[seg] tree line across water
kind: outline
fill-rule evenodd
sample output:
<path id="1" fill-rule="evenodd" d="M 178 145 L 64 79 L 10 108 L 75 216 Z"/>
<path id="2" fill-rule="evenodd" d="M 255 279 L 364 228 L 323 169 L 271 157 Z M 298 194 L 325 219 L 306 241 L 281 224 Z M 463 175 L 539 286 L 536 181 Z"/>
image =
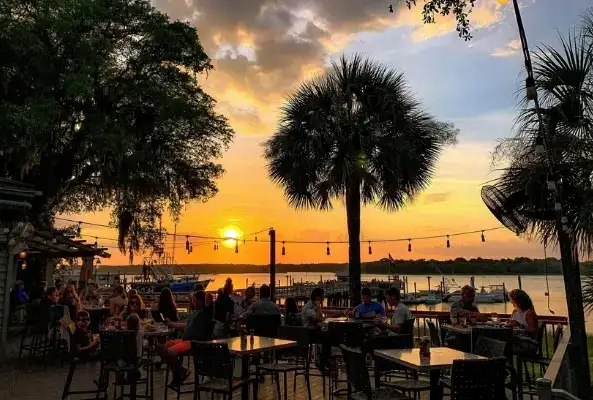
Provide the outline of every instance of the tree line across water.
<path id="1" fill-rule="evenodd" d="M 395 273 L 403 275 L 410 274 L 433 274 L 488 275 L 545 274 L 546 268 L 549 274 L 562 274 L 560 260 L 555 258 L 541 259 L 532 259 L 524 257 L 499 259 L 475 258 L 470 259 L 460 258 L 442 261 L 421 259 L 415 260 L 395 260 L 391 266 L 387 259 L 370 262 L 362 263 L 362 274 L 382 274 Z M 206 274 L 235 273 L 269 273 L 269 265 L 239 264 L 185 264 L 180 266 L 188 272 L 193 272 Z M 316 264 L 277 264 L 276 269 L 277 273 L 293 272 L 312 273 L 329 273 L 348 270 L 348 263 L 318 263 Z M 140 273 L 142 266 L 125 266 L 102 266 L 102 272 L 114 272 Z"/>

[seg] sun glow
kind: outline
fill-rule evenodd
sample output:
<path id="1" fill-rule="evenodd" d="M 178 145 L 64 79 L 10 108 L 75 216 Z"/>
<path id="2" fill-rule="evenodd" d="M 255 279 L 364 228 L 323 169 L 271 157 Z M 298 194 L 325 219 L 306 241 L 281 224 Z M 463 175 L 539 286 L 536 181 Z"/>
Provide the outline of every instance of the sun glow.
<path id="1" fill-rule="evenodd" d="M 223 239 L 222 243 L 225 247 L 230 248 L 234 248 L 237 242 L 237 240 L 241 238 L 243 234 L 238 228 L 232 226 L 226 227 L 222 230 L 222 239 Z"/>

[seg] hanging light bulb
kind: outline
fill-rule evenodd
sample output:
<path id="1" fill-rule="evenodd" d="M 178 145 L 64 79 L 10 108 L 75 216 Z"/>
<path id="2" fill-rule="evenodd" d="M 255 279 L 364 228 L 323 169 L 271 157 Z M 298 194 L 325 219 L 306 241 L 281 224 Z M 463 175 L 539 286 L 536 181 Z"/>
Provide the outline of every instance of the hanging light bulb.
<path id="1" fill-rule="evenodd" d="M 408 239 L 408 252 L 411 252 L 412 250 L 411 239 Z"/>
<path id="2" fill-rule="evenodd" d="M 282 245 L 282 255 L 284 256 L 286 254 L 285 247 L 285 243 L 283 240 Z"/>
<path id="3" fill-rule="evenodd" d="M 256 234 L 255 236 L 255 242 L 259 241 L 258 240 L 258 238 Z"/>
<path id="4" fill-rule="evenodd" d="M 481 236 L 481 241 L 484 242 L 486 241 L 484 233 L 484 231 L 482 231 Z"/>
<path id="5" fill-rule="evenodd" d="M 23 261 L 21 264 L 21 266 L 22 270 L 26 270 L 27 268 L 27 263 Z"/>
<path id="6" fill-rule="evenodd" d="M 535 85 L 535 81 L 533 77 L 527 77 L 526 80 L 526 98 L 528 102 L 536 100 L 538 95 L 537 96 L 537 91 Z"/>
<path id="7" fill-rule="evenodd" d="M 328 255 L 332 254 L 330 252 L 330 242 L 328 242 L 330 241 L 326 242 L 327 247 L 326 248 L 326 255 L 330 256 Z"/>
<path id="8" fill-rule="evenodd" d="M 191 243 L 190 244 L 189 249 L 189 253 L 192 253 L 193 251 L 193 247 Z"/>
<path id="9" fill-rule="evenodd" d="M 239 241 L 237 240 L 235 240 L 236 244 L 235 245 L 235 253 L 238 253 L 239 251 L 239 247 L 238 245 Z"/>
<path id="10" fill-rule="evenodd" d="M 185 245 L 186 251 L 190 252 L 189 251 L 190 244 L 189 240 L 189 236 L 186 236 L 186 241 Z"/>
<path id="11" fill-rule="evenodd" d="M 21 251 L 19 255 L 19 258 L 24 259 L 28 256 L 27 255 L 26 251 Z"/>
<path id="12" fill-rule="evenodd" d="M 368 250 L 368 254 L 371 255 L 372 255 L 372 250 L 371 243 L 369 240 L 368 245 L 369 243 Z"/>
<path id="13" fill-rule="evenodd" d="M 545 153 L 545 149 L 543 137 L 542 136 L 538 134 L 535 141 L 535 153 L 541 155 L 542 155 Z"/>
<path id="14" fill-rule="evenodd" d="M 97 246 L 98 246 L 98 237 L 95 237 L 95 241 L 94 245 Z"/>
<path id="15" fill-rule="evenodd" d="M 446 243 L 446 247 L 448 248 L 452 247 L 450 245 L 450 242 L 449 235 L 445 236 L 447 237 Z"/>

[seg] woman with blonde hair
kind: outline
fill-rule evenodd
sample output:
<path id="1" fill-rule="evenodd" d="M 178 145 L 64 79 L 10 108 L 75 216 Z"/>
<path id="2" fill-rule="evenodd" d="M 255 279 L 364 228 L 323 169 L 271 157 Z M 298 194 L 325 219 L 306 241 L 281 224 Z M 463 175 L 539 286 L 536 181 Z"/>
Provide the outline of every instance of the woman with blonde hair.
<path id="1" fill-rule="evenodd" d="M 71 285 L 67 285 L 61 294 L 59 304 L 68 307 L 69 314 L 71 319 L 75 319 L 77 314 L 81 309 L 81 303 L 79 298 L 77 294 L 75 286 L 70 284 Z"/>
<path id="2" fill-rule="evenodd" d="M 110 312 L 112 316 L 118 316 L 128 304 L 128 298 L 124 289 L 123 286 L 120 285 L 115 287 L 112 295 L 109 300 Z"/>

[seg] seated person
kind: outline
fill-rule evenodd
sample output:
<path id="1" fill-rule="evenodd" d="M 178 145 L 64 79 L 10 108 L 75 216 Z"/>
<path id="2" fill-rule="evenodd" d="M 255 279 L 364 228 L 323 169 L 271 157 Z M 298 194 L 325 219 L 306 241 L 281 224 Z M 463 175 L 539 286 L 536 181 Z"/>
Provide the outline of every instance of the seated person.
<path id="1" fill-rule="evenodd" d="M 450 318 L 453 325 L 459 324 L 460 318 L 464 318 L 468 319 L 472 318 L 481 319 L 482 317 L 478 309 L 474 304 L 476 292 L 472 286 L 466 285 L 461 288 L 461 299 L 451 304 L 450 313 Z M 449 330 L 445 338 L 445 344 L 449 347 L 468 350 L 468 344 L 463 342 L 462 337 L 458 334 Z M 471 343 L 469 343 L 469 348 L 471 348 Z"/>
<path id="2" fill-rule="evenodd" d="M 331 354 L 331 339 L 327 334 L 327 332 L 322 331 L 323 320 L 324 320 L 321 309 L 324 296 L 324 292 L 322 288 L 315 288 L 311 294 L 310 301 L 303 306 L 301 314 L 302 325 L 307 328 L 314 330 L 313 337 L 313 342 L 320 344 L 321 350 L 315 364 L 320 372 L 325 372 L 329 367 L 329 361 Z"/>
<path id="3" fill-rule="evenodd" d="M 508 325 L 522 329 L 522 332 L 514 335 L 513 350 L 515 354 L 525 354 L 529 355 L 537 352 L 539 345 L 537 341 L 538 317 L 534 309 L 533 303 L 528 294 L 524 291 L 520 289 L 514 289 L 509 293 L 509 297 L 514 307 L 514 310 L 508 323 Z"/>
<path id="4" fill-rule="evenodd" d="M 362 303 L 357 306 L 352 310 L 346 310 L 347 315 L 352 316 L 352 315 L 356 318 L 374 318 L 378 316 L 382 318 L 380 319 L 386 320 L 386 311 L 380 303 L 371 300 L 372 293 L 370 288 L 363 288 L 361 292 Z"/>
<path id="5" fill-rule="evenodd" d="M 158 307 L 159 313 L 164 317 L 162 318 L 167 319 L 173 322 L 178 322 L 177 306 L 170 288 L 166 287 L 162 289 L 159 296 Z"/>
<path id="6" fill-rule="evenodd" d="M 95 283 L 88 283 L 87 287 L 83 292 L 81 296 L 81 298 L 82 302 L 91 303 L 98 303 L 101 297 L 98 293 L 97 288 Z"/>
<path id="7" fill-rule="evenodd" d="M 99 339 L 93 339 L 89 330 L 90 322 L 90 314 L 85 310 L 81 310 L 75 315 L 76 329 L 71 338 L 71 354 L 75 357 L 86 360 L 96 359 L 98 353 Z"/>
<path id="8" fill-rule="evenodd" d="M 154 322 L 152 316 L 151 312 L 145 308 L 142 298 L 137 294 L 130 297 L 126 309 L 119 315 L 120 319 L 124 321 L 132 314 L 137 314 L 142 321 L 147 320 Z"/>
<path id="9" fill-rule="evenodd" d="M 386 300 L 388 305 L 394 308 L 393 314 L 391 320 L 391 325 L 385 321 L 380 321 L 379 324 L 381 327 L 395 333 L 400 333 L 405 321 L 413 318 L 412 314 L 407 306 L 401 302 L 401 294 L 399 288 L 393 287 L 386 291 Z"/>
<path id="10" fill-rule="evenodd" d="M 274 303 L 270 298 L 271 294 L 271 290 L 269 286 L 264 284 L 260 288 L 260 299 L 249 306 L 242 316 L 243 319 L 247 319 L 251 315 L 280 315 L 280 310 L 277 304 Z"/>
<path id="11" fill-rule="evenodd" d="M 297 304 L 296 299 L 292 297 L 288 297 L 285 302 L 285 317 L 284 324 L 287 326 L 297 326 L 302 325 L 300 316 Z"/>
<path id="12" fill-rule="evenodd" d="M 183 331 L 181 339 L 170 340 L 163 345 L 157 348 L 157 352 L 161 357 L 170 367 L 173 374 L 172 385 L 179 386 L 186 380 L 190 373 L 188 369 L 184 368 L 178 357 L 191 352 L 191 340 L 200 341 L 207 341 L 212 339 L 212 321 L 211 314 L 204 311 L 205 303 L 205 294 L 203 291 L 195 293 L 195 304 L 196 310 L 190 317 L 186 323 L 178 322 L 164 321 L 168 326 L 177 330 Z"/>

